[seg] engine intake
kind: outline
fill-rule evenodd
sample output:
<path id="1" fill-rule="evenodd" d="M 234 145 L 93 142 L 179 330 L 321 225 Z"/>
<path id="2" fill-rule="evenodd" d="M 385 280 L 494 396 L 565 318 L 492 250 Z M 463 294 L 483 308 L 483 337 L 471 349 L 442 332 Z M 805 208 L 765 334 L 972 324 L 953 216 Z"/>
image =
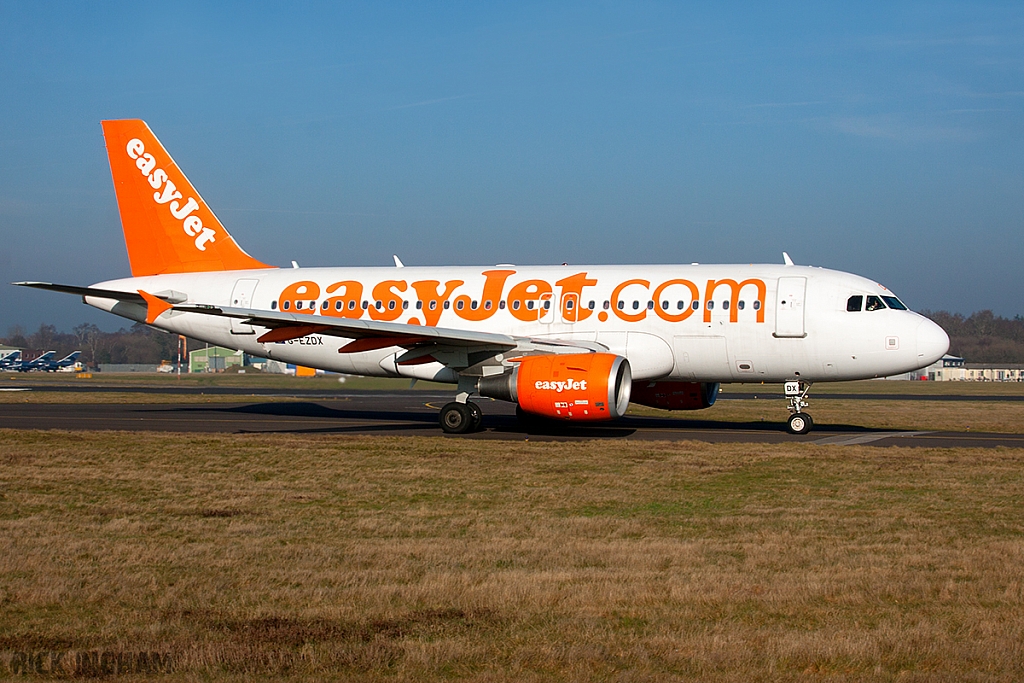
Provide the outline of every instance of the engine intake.
<path id="1" fill-rule="evenodd" d="M 681 382 L 677 381 L 659 381 L 657 382 L 643 382 L 633 385 L 631 400 L 635 403 L 651 407 L 669 410 L 697 410 L 710 407 L 715 403 L 719 391 L 720 383 Z"/>
<path id="2" fill-rule="evenodd" d="M 629 405 L 632 383 L 629 363 L 624 357 L 605 353 L 581 353 L 577 354 L 525 356 L 520 359 L 512 370 L 501 375 L 484 377 L 478 381 L 477 389 L 481 396 L 514 402 L 527 412 L 552 418 L 579 421 L 592 421 L 614 419 L 624 414 Z"/>

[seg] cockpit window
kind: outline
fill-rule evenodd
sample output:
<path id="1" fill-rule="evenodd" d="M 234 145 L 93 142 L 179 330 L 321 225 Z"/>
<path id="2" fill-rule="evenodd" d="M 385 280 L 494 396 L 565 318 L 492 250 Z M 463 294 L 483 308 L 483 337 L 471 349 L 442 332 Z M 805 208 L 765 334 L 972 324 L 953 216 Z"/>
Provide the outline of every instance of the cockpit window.
<path id="1" fill-rule="evenodd" d="M 847 311 L 852 312 L 857 312 L 862 310 L 863 300 L 863 295 L 855 295 L 850 297 L 847 302 Z"/>
<path id="2" fill-rule="evenodd" d="M 871 311 L 880 310 L 886 308 L 885 304 L 882 301 L 878 296 L 869 295 L 866 298 L 867 301 L 865 309 L 867 311 Z"/>
<path id="3" fill-rule="evenodd" d="M 899 310 L 907 310 L 907 308 L 897 297 L 891 296 L 883 296 L 882 298 L 887 305 L 890 309 Z"/>

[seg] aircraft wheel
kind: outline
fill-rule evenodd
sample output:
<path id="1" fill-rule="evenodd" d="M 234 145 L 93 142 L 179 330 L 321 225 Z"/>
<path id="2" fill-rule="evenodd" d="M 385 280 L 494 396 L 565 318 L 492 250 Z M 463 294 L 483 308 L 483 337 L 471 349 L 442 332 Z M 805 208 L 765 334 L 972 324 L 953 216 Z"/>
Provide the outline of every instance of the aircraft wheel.
<path id="1" fill-rule="evenodd" d="M 800 435 L 809 433 L 814 425 L 810 415 L 805 413 L 796 413 L 790 416 L 787 425 L 787 430 L 792 434 Z"/>
<path id="2" fill-rule="evenodd" d="M 444 433 L 455 434 L 460 434 L 465 433 L 471 430 L 474 422 L 472 409 L 466 404 L 455 402 L 451 402 L 442 407 L 439 416 L 440 424 Z"/>
<path id="3" fill-rule="evenodd" d="M 474 403 L 469 403 L 467 400 L 466 405 L 469 410 L 471 420 L 470 421 L 469 431 L 474 432 L 480 431 L 480 425 L 482 425 L 484 421 L 484 411 L 480 410 L 480 406 Z"/>

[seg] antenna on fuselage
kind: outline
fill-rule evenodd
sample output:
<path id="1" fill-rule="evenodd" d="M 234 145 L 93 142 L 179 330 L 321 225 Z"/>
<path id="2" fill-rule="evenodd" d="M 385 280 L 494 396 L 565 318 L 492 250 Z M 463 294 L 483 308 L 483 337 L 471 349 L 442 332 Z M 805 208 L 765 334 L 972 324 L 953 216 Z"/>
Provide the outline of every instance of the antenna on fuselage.
<path id="1" fill-rule="evenodd" d="M 784 265 L 788 266 L 792 266 L 795 264 L 794 263 L 786 251 L 783 252 Z"/>
<path id="2" fill-rule="evenodd" d="M 393 258 L 395 263 L 395 267 L 399 268 L 403 268 L 405 267 L 403 263 L 399 258 L 397 255 L 393 254 Z"/>

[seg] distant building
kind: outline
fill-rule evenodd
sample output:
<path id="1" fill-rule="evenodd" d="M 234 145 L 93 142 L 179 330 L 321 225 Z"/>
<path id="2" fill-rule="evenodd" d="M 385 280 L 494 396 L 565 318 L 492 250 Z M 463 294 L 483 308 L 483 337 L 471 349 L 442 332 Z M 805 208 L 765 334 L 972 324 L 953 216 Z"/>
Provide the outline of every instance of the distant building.
<path id="1" fill-rule="evenodd" d="M 940 360 L 916 373 L 920 379 L 926 379 L 932 381 L 972 381 L 1019 382 L 1024 381 L 1024 364 L 1014 363 L 976 363 L 966 362 L 965 359 L 947 354 Z"/>
<path id="2" fill-rule="evenodd" d="M 189 373 L 220 372 L 232 367 L 240 367 L 245 365 L 245 352 L 218 346 L 212 346 L 198 349 L 189 352 Z"/>

